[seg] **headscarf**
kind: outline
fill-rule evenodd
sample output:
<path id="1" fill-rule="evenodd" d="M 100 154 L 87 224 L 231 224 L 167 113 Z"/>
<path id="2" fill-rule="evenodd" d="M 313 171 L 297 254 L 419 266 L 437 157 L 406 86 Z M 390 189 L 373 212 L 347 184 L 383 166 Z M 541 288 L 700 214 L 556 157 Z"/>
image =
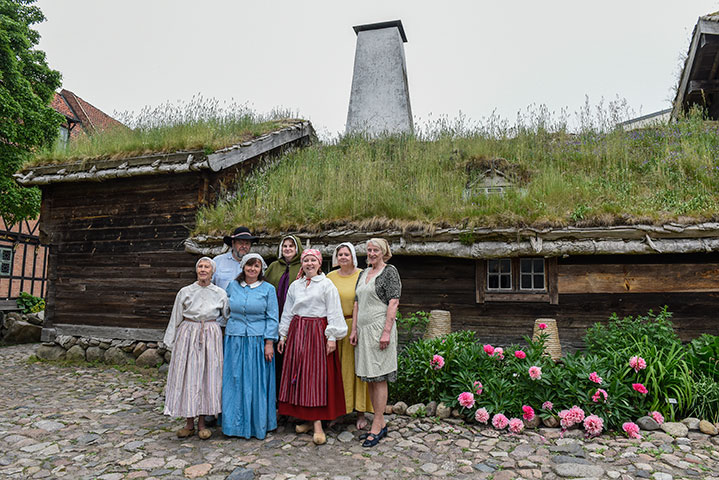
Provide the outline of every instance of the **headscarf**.
<path id="1" fill-rule="evenodd" d="M 393 256 L 392 255 L 388 241 L 383 238 L 372 238 L 367 241 L 367 244 L 371 243 L 378 247 L 382 251 L 383 257 L 383 261 L 387 262 L 386 261 Z"/>
<path id="2" fill-rule="evenodd" d="M 343 247 L 348 247 L 351 253 L 353 264 L 355 268 L 358 266 L 357 256 L 356 255 L 355 248 L 352 243 L 348 242 L 343 242 L 336 247 L 333 252 L 332 257 L 332 267 L 339 266 L 337 255 L 340 248 Z"/>
<path id="3" fill-rule="evenodd" d="M 297 255 L 301 253 L 301 249 L 296 238 L 292 235 L 288 235 L 283 237 L 280 242 L 278 248 L 278 254 L 277 258 L 284 260 L 282 250 L 282 246 L 286 239 L 290 239 L 295 245 L 296 250 L 295 255 L 296 256 L 289 260 L 292 261 Z"/>
<path id="4" fill-rule="evenodd" d="M 259 259 L 261 263 L 261 268 L 263 275 L 267 267 L 267 266 L 262 256 L 256 253 L 249 253 L 244 255 L 240 263 L 240 271 L 244 273 L 244 267 L 248 262 L 249 260 L 254 259 Z"/>
<path id="5" fill-rule="evenodd" d="M 197 260 L 195 268 L 197 270 L 198 265 L 199 267 L 200 262 L 206 261 L 207 262 L 211 264 L 213 274 L 216 270 L 216 263 L 212 258 L 205 256 L 204 256 Z"/>
<path id="6" fill-rule="evenodd" d="M 321 270 L 322 259 L 322 255 L 320 251 L 316 249 L 304 249 L 301 255 L 301 261 L 307 256 L 312 256 L 316 257 L 319 261 Z M 296 279 L 302 278 L 304 275 L 304 271 L 301 266 Z"/>

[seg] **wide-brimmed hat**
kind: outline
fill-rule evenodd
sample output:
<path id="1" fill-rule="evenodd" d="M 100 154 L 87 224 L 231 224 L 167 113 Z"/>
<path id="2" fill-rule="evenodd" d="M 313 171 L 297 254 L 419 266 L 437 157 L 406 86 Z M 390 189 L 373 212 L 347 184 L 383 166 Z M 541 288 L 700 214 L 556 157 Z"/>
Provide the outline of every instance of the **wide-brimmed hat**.
<path id="1" fill-rule="evenodd" d="M 259 237 L 252 235 L 249 229 L 244 226 L 240 226 L 234 230 L 233 235 L 224 236 L 223 240 L 225 244 L 231 247 L 233 240 L 248 240 L 253 243 L 257 241 Z"/>

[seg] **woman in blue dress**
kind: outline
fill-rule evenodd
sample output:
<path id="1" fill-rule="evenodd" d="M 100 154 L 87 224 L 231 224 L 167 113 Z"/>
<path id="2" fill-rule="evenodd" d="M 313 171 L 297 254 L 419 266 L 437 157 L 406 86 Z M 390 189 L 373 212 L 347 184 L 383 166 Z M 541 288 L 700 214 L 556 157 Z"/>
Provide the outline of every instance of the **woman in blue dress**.
<path id="1" fill-rule="evenodd" d="M 241 274 L 227 286 L 230 309 L 230 316 L 226 327 L 224 341 L 224 363 L 222 393 L 222 430 L 225 435 L 242 437 L 264 439 L 267 432 L 277 428 L 275 368 L 272 344 L 278 340 L 278 306 L 275 288 L 262 278 L 266 265 L 261 256 L 255 253 L 245 254 L 241 262 Z"/>

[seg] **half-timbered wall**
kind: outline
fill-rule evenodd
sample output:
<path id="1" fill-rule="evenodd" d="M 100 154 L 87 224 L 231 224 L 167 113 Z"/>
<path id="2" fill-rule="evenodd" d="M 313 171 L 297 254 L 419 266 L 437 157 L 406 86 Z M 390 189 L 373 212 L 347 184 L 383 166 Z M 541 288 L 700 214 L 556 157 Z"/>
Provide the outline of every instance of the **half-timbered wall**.
<path id="1" fill-rule="evenodd" d="M 576 256 L 557 259 L 558 302 L 494 301 L 477 302 L 476 277 L 478 269 L 474 260 L 433 257 L 394 256 L 390 261 L 399 269 L 403 284 L 400 311 L 407 312 L 419 310 L 443 309 L 451 312 L 453 330 L 470 329 L 475 331 L 483 342 L 505 344 L 521 341 L 524 335 L 531 336 L 535 319 L 545 317 L 557 319 L 562 347 L 579 348 L 587 328 L 596 322 L 606 321 L 614 311 L 620 316 L 644 314 L 650 309 L 657 311 L 665 304 L 674 314 L 674 322 L 681 339 L 688 340 L 704 333 L 719 333 L 719 253 L 683 255 L 599 256 Z"/>
<path id="2" fill-rule="evenodd" d="M 39 297 L 44 297 L 46 284 L 45 277 L 46 260 L 47 254 L 45 247 L 41 246 L 38 235 L 38 220 L 23 221 L 10 226 L 0 216 L 0 299 L 7 300 L 16 299 L 23 291 Z"/>

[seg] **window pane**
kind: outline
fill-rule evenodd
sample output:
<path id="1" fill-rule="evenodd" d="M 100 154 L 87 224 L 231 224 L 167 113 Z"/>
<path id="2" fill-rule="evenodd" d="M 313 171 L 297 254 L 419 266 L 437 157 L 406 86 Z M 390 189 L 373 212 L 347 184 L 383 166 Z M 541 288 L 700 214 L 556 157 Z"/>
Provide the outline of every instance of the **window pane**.
<path id="1" fill-rule="evenodd" d="M 502 289 L 510 289 L 511 287 L 511 280 L 510 282 L 511 277 L 508 275 L 501 275 L 500 280 L 500 285 Z"/>
<path id="2" fill-rule="evenodd" d="M 511 260 L 509 259 L 501 259 L 500 262 L 500 271 L 503 273 L 510 273 L 511 271 Z"/>
<path id="3" fill-rule="evenodd" d="M 9 275 L 10 269 L 10 264 L 8 263 L 2 263 L 4 264 L 0 264 L 0 273 L 4 274 Z"/>
<path id="4" fill-rule="evenodd" d="M 520 272 L 523 273 L 531 273 L 532 260 L 523 258 L 521 259 L 520 260 Z"/>
<path id="5" fill-rule="evenodd" d="M 3 261 L 10 261 L 11 259 L 11 250 L 9 249 L 2 249 L 2 255 L 1 257 Z"/>
<path id="6" fill-rule="evenodd" d="M 533 272 L 535 273 L 544 272 L 544 260 L 542 259 L 535 259 L 533 260 L 534 266 Z"/>
<path id="7" fill-rule="evenodd" d="M 496 289 L 499 288 L 499 277 L 495 275 L 491 275 L 488 279 L 488 288 L 492 289 Z"/>
<path id="8" fill-rule="evenodd" d="M 544 276 L 542 275 L 534 275 L 534 288 L 537 289 L 544 289 Z"/>
<path id="9" fill-rule="evenodd" d="M 521 278 L 521 288 L 524 289 L 532 289 L 531 280 L 532 279 L 531 275 L 522 275 Z"/>
<path id="10" fill-rule="evenodd" d="M 499 271 L 499 261 L 497 260 L 488 260 L 488 272 L 491 273 L 498 273 Z"/>

